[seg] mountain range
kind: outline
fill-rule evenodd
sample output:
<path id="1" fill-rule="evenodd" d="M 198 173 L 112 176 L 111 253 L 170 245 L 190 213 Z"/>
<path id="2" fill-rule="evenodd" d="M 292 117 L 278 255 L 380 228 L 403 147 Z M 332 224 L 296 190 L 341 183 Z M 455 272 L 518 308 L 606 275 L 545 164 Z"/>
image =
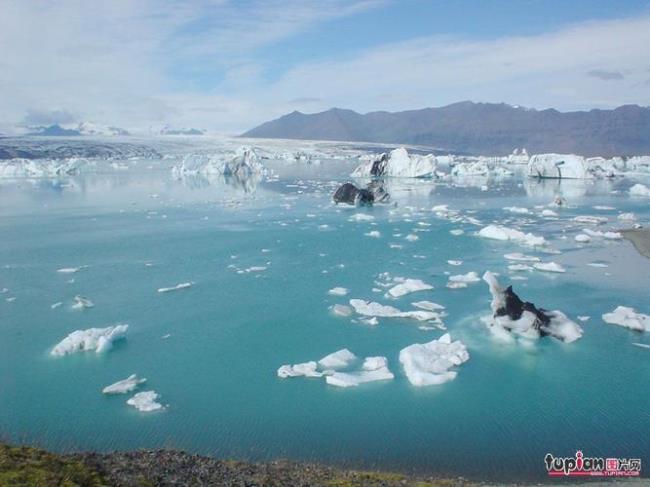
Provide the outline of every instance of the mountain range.
<path id="1" fill-rule="evenodd" d="M 526 148 L 529 153 L 557 152 L 564 153 L 575 153 L 587 156 L 620 156 L 650 153 L 650 108 L 636 105 L 624 105 L 612 110 L 596 109 L 588 111 L 561 112 L 554 109 L 537 110 L 500 103 L 478 103 L 466 101 L 442 107 L 396 112 L 379 111 L 362 114 L 346 109 L 335 108 L 319 113 L 307 114 L 296 111 L 258 126 L 244 133 L 242 137 L 352 141 L 431 146 L 443 150 L 468 154 L 505 155 L 517 148 Z"/>

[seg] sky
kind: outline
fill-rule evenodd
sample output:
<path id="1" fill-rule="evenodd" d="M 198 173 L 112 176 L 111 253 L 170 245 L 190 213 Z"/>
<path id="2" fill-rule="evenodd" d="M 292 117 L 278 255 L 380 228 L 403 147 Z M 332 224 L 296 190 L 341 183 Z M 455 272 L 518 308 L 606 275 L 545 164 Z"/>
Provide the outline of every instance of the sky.
<path id="1" fill-rule="evenodd" d="M 172 0 L 0 0 L 0 132 L 9 132 L 17 126 L 72 124 L 85 121 L 143 131 L 167 125 L 175 128 L 192 127 L 233 135 L 294 110 L 311 113 L 338 107 L 365 112 L 381 110 L 394 111 L 441 106 L 460 101 L 500 102 L 540 109 L 552 107 L 564 111 L 614 107 L 626 104 L 650 105 L 650 0 Z"/>

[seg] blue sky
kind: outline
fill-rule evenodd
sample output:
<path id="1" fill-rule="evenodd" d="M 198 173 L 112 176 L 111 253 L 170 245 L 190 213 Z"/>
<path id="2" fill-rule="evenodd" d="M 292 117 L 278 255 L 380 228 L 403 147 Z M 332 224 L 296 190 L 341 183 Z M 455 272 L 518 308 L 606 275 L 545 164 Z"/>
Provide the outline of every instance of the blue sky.
<path id="1" fill-rule="evenodd" d="M 362 111 L 415 109 L 467 100 L 518 104 L 535 108 L 555 107 L 562 110 L 609 108 L 628 103 L 650 104 L 650 1 L 523 0 L 428 0 L 242 0 L 114 0 L 110 2 L 19 0 L 1 0 L 0 31 L 0 130 L 17 123 L 91 121 L 141 130 L 166 124 L 198 127 L 232 134 L 293 110 L 312 112 L 338 106 Z"/>

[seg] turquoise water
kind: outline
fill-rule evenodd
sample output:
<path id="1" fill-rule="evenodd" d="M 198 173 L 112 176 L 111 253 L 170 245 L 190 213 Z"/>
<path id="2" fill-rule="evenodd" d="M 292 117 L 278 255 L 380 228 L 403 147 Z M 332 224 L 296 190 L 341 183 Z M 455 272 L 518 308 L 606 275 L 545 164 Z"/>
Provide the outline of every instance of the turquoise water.
<path id="1" fill-rule="evenodd" d="M 622 304 L 649 313 L 650 261 L 638 255 L 628 242 L 601 242 L 580 248 L 573 241 L 571 217 L 582 214 L 614 216 L 622 211 L 634 211 L 642 222 L 650 219 L 648 204 L 625 195 L 629 182 L 543 184 L 515 179 L 490 183 L 490 191 L 480 191 L 481 182 L 463 187 L 431 182 L 393 183 L 389 188 L 397 205 L 361 210 L 375 217 L 373 222 L 348 222 L 355 210 L 331 205 L 330 194 L 351 168 L 343 163 L 327 162 L 320 166 L 278 166 L 279 180 L 261 182 L 248 192 L 225 184 L 172 180 L 166 170 L 87 176 L 62 182 L 5 182 L 0 188 L 0 288 L 9 288 L 0 298 L 0 432 L 6 439 L 36 443 L 56 450 L 172 447 L 225 457 L 260 459 L 287 457 L 347 465 L 506 480 L 544 479 L 543 454 L 571 455 L 579 448 L 593 456 L 641 457 L 647 466 L 650 459 L 650 352 L 631 343 L 650 343 L 650 337 L 603 323 L 599 316 Z M 465 212 L 487 224 L 494 220 L 513 226 L 525 219 L 527 231 L 546 236 L 562 254 L 547 257 L 566 266 L 567 274 L 529 273 L 527 281 L 511 281 L 522 297 L 544 307 L 562 310 L 570 316 L 588 315 L 583 338 L 571 345 L 543 339 L 533 349 L 495 344 L 479 319 L 489 313 L 490 294 L 482 281 L 462 290 L 446 289 L 447 273 L 497 271 L 509 283 L 505 252 L 536 253 L 512 243 L 482 240 L 472 234 L 481 227 L 437 218 L 429 209 L 440 203 Z M 447 306 L 449 333 L 467 343 L 471 359 L 460 367 L 456 381 L 420 389 L 409 385 L 397 360 L 400 348 L 439 337 L 442 331 L 421 331 L 415 321 L 384 318 L 376 328 L 331 314 L 329 306 L 357 297 L 387 303 L 382 295 L 372 292 L 378 273 L 422 279 L 436 287 L 388 303 L 406 310 L 413 301 L 427 299 Z M 396 379 L 343 390 L 317 379 L 278 379 L 275 372 L 281 364 L 311 361 L 346 346 L 359 356 L 386 355 Z M 60 358 L 50 357 L 49 349 L 73 330 L 128 322 L 128 338 L 106 354 L 80 353 Z M 100 389 L 133 373 L 149 378 L 146 388 L 159 392 L 166 410 L 146 415 L 124 404 L 128 396 L 103 396 Z M 545 205 L 561 190 L 574 207 L 561 211 L 560 221 L 503 213 L 501 207 Z M 96 306 L 82 311 L 70 309 L 75 294 L 87 295 Z M 159 295 L 155 290 L 193 280 L 191 289 Z M 336 285 L 351 289 L 347 297 L 328 296 L 327 291 Z M 57 274 L 59 267 L 89 266 L 74 274 Z M 266 265 L 266 271 L 240 274 L 235 270 Z M 463 259 L 463 266 L 449 267 L 447 259 Z M 381 239 L 364 236 L 369 230 L 381 231 Z M 449 229 L 464 228 L 463 236 L 451 236 Z M 617 210 L 594 210 L 593 205 L 610 205 Z M 403 238 L 419 228 L 415 243 Z M 586 266 L 590 262 L 608 263 L 608 268 Z"/>

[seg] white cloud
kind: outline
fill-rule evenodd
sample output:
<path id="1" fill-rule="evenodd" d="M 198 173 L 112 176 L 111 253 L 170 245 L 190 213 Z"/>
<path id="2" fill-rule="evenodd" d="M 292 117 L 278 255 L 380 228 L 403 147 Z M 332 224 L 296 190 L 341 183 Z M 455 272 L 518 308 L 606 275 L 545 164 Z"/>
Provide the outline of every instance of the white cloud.
<path id="1" fill-rule="evenodd" d="M 300 43 L 300 35 L 320 23 L 344 16 L 359 15 L 383 2 L 373 0 L 287 1 L 274 0 L 248 2 L 197 0 L 192 2 L 151 0 L 98 2 L 75 0 L 59 2 L 4 0 L 0 17 L 0 120 L 19 122 L 28 114 L 66 113 L 85 119 L 132 128 L 159 124 L 239 131 L 298 108 L 311 111 L 338 106 L 364 111 L 384 109 L 397 110 L 442 105 L 460 100 L 501 101 L 543 108 L 573 109 L 615 106 L 626 103 L 650 104 L 647 51 L 650 40 L 650 16 L 584 23 L 541 35 L 508 37 L 486 40 L 433 36 L 338 53 L 336 59 L 295 65 L 270 84 L 264 74 L 274 65 L 264 50 L 288 38 Z M 588 73 L 619 73 L 622 77 L 608 82 Z"/>

